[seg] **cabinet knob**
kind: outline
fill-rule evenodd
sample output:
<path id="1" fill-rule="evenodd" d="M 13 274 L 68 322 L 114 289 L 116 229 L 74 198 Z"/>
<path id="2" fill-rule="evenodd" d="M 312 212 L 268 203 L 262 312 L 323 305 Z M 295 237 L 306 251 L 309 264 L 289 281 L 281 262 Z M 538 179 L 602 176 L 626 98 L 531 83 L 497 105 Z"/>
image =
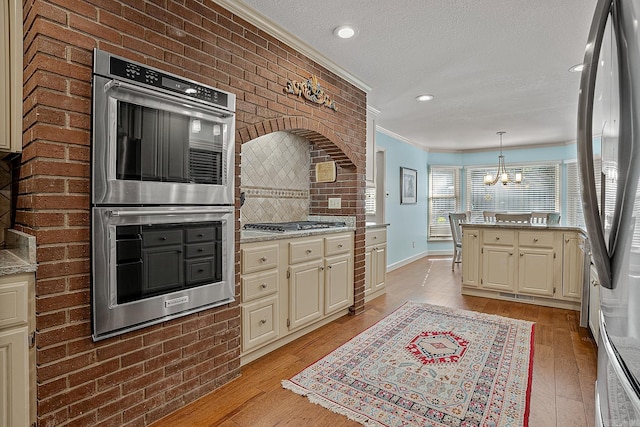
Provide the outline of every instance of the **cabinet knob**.
<path id="1" fill-rule="evenodd" d="M 511 252 L 510 251 L 509 256 L 512 256 L 514 254 Z"/>
<path id="2" fill-rule="evenodd" d="M 496 238 L 496 240 L 500 240 L 500 237 L 496 236 L 495 240 Z"/>
<path id="3" fill-rule="evenodd" d="M 312 253 L 312 250 L 311 249 L 307 249 L 306 252 L 308 254 Z"/>
<path id="4" fill-rule="evenodd" d="M 265 319 L 261 319 L 259 322 L 260 325 L 263 325 L 267 323 L 267 320 Z"/>
<path id="5" fill-rule="evenodd" d="M 324 267 L 322 266 L 323 267 L 319 267 L 320 271 L 324 271 Z"/>
<path id="6" fill-rule="evenodd" d="M 343 246 L 343 244 L 339 244 L 338 247 L 338 248 L 342 248 Z"/>
<path id="7" fill-rule="evenodd" d="M 260 260 L 262 262 L 266 262 L 267 260 L 267 258 L 265 257 L 261 257 Z"/>
<path id="8" fill-rule="evenodd" d="M 266 289 L 267 288 L 267 284 L 266 283 L 263 283 L 259 286 L 263 289 Z"/>
<path id="9" fill-rule="evenodd" d="M 538 238 L 534 238 L 533 241 L 534 242 L 538 242 Z"/>
<path id="10" fill-rule="evenodd" d="M 522 253 L 520 253 L 520 256 L 522 257 L 525 255 Z"/>

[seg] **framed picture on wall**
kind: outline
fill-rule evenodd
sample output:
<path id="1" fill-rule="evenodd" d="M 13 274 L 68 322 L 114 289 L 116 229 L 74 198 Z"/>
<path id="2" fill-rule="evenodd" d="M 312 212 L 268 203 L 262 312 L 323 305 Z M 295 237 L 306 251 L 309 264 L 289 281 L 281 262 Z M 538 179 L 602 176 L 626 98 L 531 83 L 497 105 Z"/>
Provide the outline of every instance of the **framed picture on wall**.
<path id="1" fill-rule="evenodd" d="M 417 204 L 417 171 L 413 169 L 402 167 L 400 167 L 401 181 L 400 179 L 401 184 L 400 201 L 401 204 Z"/>

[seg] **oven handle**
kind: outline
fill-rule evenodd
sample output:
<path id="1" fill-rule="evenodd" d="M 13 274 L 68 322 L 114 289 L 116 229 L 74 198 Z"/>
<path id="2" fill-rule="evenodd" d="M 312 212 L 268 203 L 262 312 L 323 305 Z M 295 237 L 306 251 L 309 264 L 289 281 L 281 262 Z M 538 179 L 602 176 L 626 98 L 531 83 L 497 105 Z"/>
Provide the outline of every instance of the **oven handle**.
<path id="1" fill-rule="evenodd" d="M 218 209 L 181 209 L 180 211 L 172 210 L 159 210 L 137 211 L 133 211 L 109 210 L 109 216 L 114 217 L 123 217 L 142 216 L 153 215 L 153 216 L 160 215 L 173 215 L 196 214 L 228 213 L 233 211 L 229 209 L 222 208 Z"/>
<path id="2" fill-rule="evenodd" d="M 159 98 L 163 100 L 169 100 L 171 97 L 150 89 L 144 88 L 146 87 L 137 86 L 124 82 L 117 80 L 112 79 L 104 85 L 104 91 L 105 93 L 111 89 L 116 88 L 122 88 L 130 91 L 135 92 L 141 93 L 152 97 Z M 208 107 L 207 112 L 215 116 L 222 118 L 226 118 L 232 116 L 232 114 L 226 114 L 215 111 L 211 111 Z M 195 100 L 192 98 L 186 98 L 185 101 L 189 101 L 193 102 Z M 196 108 L 203 108 L 203 105 L 197 105 Z M 178 94 L 174 94 L 173 96 L 183 98 Z"/>

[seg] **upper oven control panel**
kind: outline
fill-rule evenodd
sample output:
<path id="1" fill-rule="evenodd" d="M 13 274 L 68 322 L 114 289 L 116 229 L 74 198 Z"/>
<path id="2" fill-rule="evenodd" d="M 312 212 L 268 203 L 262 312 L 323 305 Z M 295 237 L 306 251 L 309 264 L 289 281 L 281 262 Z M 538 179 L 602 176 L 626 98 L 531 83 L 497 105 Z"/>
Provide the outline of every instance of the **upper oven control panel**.
<path id="1" fill-rule="evenodd" d="M 106 77 L 110 77 L 149 87 L 158 88 L 187 97 L 205 102 L 230 111 L 235 111 L 235 95 L 194 81 L 128 60 L 95 48 L 94 53 L 94 73 Z"/>

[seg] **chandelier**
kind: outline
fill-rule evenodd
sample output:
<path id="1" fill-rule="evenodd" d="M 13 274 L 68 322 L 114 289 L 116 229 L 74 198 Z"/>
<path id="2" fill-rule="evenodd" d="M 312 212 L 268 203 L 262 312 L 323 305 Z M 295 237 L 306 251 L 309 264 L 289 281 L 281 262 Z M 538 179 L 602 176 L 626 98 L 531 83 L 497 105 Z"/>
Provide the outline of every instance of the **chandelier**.
<path id="1" fill-rule="evenodd" d="M 502 150 L 502 135 L 506 133 L 505 131 L 500 131 L 496 133 L 500 136 L 500 154 L 498 160 L 498 169 L 494 178 L 490 173 L 484 176 L 484 184 L 489 185 L 494 185 L 499 182 L 506 186 L 509 182 L 522 183 L 522 173 L 515 173 L 515 179 L 512 181 L 510 178 L 505 166 L 505 159 Z"/>

